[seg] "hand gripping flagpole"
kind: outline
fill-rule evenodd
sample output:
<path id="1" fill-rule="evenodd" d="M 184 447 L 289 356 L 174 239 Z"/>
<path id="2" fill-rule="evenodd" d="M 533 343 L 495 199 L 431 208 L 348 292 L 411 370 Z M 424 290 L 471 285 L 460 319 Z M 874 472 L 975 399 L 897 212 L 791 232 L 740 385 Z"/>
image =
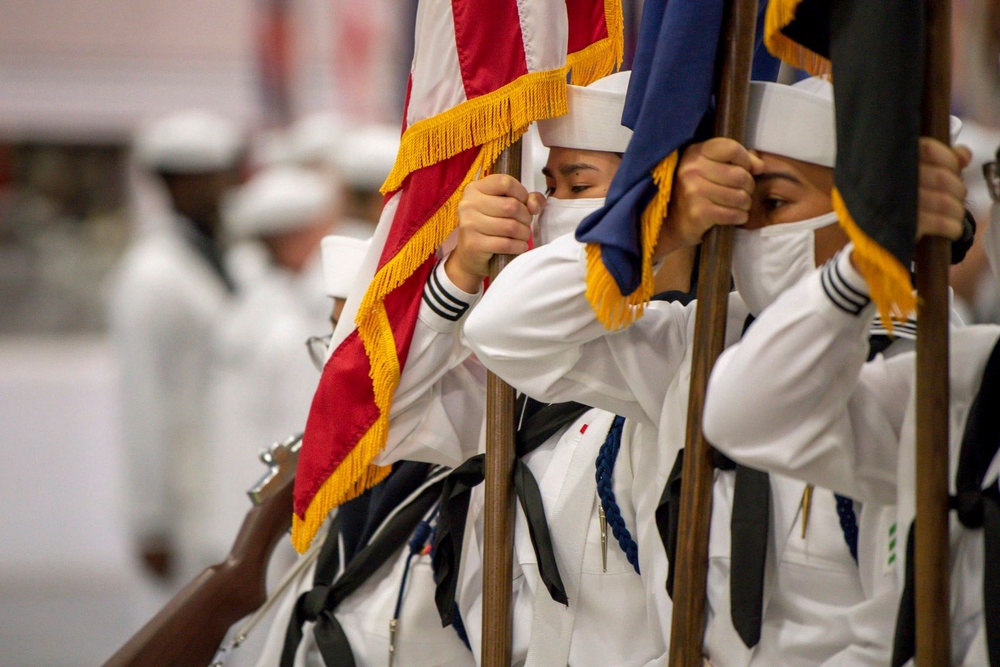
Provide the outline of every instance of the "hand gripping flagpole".
<path id="1" fill-rule="evenodd" d="M 916 248 L 916 284 L 918 295 L 918 309 L 916 417 L 916 517 L 914 526 L 916 641 L 916 663 L 922 665 L 951 665 L 949 610 L 949 422 L 949 318 L 948 273 L 951 251 L 948 239 L 928 236 L 921 239 Z M 921 134 L 949 143 L 950 71 L 950 0 L 925 0 L 925 59 Z"/>
<path id="2" fill-rule="evenodd" d="M 487 379 L 484 534 L 484 563 L 481 664 L 485 667 L 509 667 L 511 663 L 512 646 L 512 584 L 514 517 L 513 470 L 515 447 L 515 390 L 493 373 L 489 373 Z M 502 173 L 521 179 L 521 141 L 519 140 L 502 152 L 494 166 L 494 173 Z M 495 255 L 490 261 L 490 277 L 491 283 L 511 259 L 511 255 Z"/>
<path id="3" fill-rule="evenodd" d="M 711 448 L 702 431 L 702 417 L 708 380 L 713 366 L 724 347 L 733 239 L 733 228 L 716 226 L 707 233 L 702 243 L 687 428 L 681 487 L 681 496 L 675 571 L 669 666 L 674 667 L 700 667 L 702 663 L 709 531 L 713 478 Z M 743 141 L 757 13 L 757 0 L 727 0 L 724 13 L 724 25 L 719 48 L 717 105 L 715 135 Z"/>

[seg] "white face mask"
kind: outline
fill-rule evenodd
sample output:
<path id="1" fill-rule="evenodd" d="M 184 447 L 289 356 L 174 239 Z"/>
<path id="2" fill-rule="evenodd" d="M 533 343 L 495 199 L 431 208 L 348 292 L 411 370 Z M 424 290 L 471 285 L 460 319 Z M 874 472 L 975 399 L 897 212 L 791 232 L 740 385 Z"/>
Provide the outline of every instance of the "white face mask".
<path id="1" fill-rule="evenodd" d="M 817 217 L 793 223 L 771 225 L 755 230 L 736 229 L 733 248 L 732 271 L 737 290 L 751 312 L 757 316 L 782 293 L 816 268 L 814 231 L 835 224 L 838 220 L 835 211 Z"/>
<path id="2" fill-rule="evenodd" d="M 993 203 L 991 207 L 991 218 L 989 226 L 984 231 L 981 235 L 981 240 L 983 249 L 995 278 L 1000 282 L 1000 203 Z"/>
<path id="3" fill-rule="evenodd" d="M 534 230 L 534 237 L 536 245 L 544 245 L 565 234 L 574 232 L 581 222 L 591 213 L 601 208 L 605 202 L 605 198 L 560 199 L 550 196 L 547 200 L 544 208 L 535 222 Z"/>

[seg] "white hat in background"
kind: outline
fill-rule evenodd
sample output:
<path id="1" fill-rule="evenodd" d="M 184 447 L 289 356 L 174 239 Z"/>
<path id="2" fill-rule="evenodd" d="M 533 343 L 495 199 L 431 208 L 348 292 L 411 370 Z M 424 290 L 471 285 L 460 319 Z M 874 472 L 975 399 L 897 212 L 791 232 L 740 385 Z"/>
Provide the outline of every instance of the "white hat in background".
<path id="1" fill-rule="evenodd" d="M 350 128 L 349 124 L 340 116 L 331 112 L 317 112 L 300 117 L 289 128 L 287 134 L 290 160 L 299 165 L 309 165 L 317 163 L 329 163 L 339 150 L 342 143 Z"/>
<path id="2" fill-rule="evenodd" d="M 348 133 L 333 154 L 333 162 L 340 172 L 346 184 L 355 189 L 375 191 L 379 189 L 392 169 L 399 149 L 400 141 L 400 132 L 398 127 L 382 125 L 368 125 L 356 128 Z"/>
<path id="3" fill-rule="evenodd" d="M 245 134 L 239 125 L 220 115 L 202 110 L 188 110 L 175 113 L 152 122 L 140 128 L 134 141 L 134 152 L 137 163 L 148 170 L 172 173 L 198 173 L 224 170 L 235 166 L 245 147 Z"/>
<path id="4" fill-rule="evenodd" d="M 251 143 L 250 154 L 250 162 L 254 170 L 269 168 L 275 166 L 288 164 L 292 163 L 292 150 L 288 133 L 280 129 L 272 129 L 263 131 L 255 135 Z"/>
<path id="5" fill-rule="evenodd" d="M 620 124 L 631 72 L 624 71 L 600 79 L 585 87 L 568 85 L 568 113 L 560 117 L 538 121 L 538 129 L 542 142 L 545 146 L 621 153 L 625 151 L 633 132 Z"/>
<path id="6" fill-rule="evenodd" d="M 332 298 L 347 298 L 370 244 L 370 238 L 366 240 L 342 236 L 331 235 L 324 238 L 321 244 L 324 275 L 327 294 Z"/>
<path id="7" fill-rule="evenodd" d="M 292 166 L 276 166 L 260 172 L 244 185 L 231 192 L 224 201 L 223 216 L 228 234 L 235 239 L 272 235 L 312 225 L 336 204 L 336 192 L 329 180 L 312 171 Z"/>
<path id="8" fill-rule="evenodd" d="M 768 82 L 751 81 L 744 143 L 749 148 L 831 168 L 836 164 L 836 130 L 833 86 L 826 79 L 812 77 L 791 85 Z M 961 120 L 951 116 L 951 140 L 954 144 L 961 127 Z"/>

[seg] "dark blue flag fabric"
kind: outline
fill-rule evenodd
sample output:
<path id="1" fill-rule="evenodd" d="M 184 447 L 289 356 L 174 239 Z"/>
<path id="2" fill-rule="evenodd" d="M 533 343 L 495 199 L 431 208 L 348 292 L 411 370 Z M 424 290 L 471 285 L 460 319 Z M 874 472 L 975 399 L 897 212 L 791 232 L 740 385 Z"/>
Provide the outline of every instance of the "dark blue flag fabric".
<path id="1" fill-rule="evenodd" d="M 832 72 L 834 78 L 837 151 L 832 199 L 841 224 L 854 244 L 854 256 L 885 322 L 912 313 L 916 305 L 910 274 L 917 215 L 917 187 L 924 49 L 923 3 L 919 0 L 772 0 L 765 21 L 765 40 L 769 50 L 784 61 L 815 74 Z"/>
<path id="2" fill-rule="evenodd" d="M 723 0 L 646 0 L 640 24 L 640 32 L 622 122 L 635 132 L 609 190 L 604 207 L 587 218 L 577 230 L 577 240 L 587 244 L 587 297 L 600 321 L 611 330 L 624 327 L 639 317 L 653 292 L 652 256 L 666 212 L 680 149 L 695 139 L 705 139 L 699 132 L 712 110 L 717 51 L 723 19 Z M 756 75 L 768 80 L 776 79 L 778 62 L 759 49 L 761 56 L 755 58 Z M 767 2 L 761 2 L 760 25 Z"/>

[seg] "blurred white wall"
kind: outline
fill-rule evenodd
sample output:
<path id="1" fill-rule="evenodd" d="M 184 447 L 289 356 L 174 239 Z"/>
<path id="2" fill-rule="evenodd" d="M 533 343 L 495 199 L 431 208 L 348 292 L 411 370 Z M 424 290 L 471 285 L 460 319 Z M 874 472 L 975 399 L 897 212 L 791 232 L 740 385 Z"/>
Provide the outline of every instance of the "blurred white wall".
<path id="1" fill-rule="evenodd" d="M 100 663 L 149 618 L 163 598 L 141 578 L 131 558 L 123 520 L 124 499 L 114 380 L 116 371 L 109 343 L 92 337 L 17 338 L 0 337 L 0 452 L 4 452 L 0 475 L 0 664 L 6 667 L 56 667 Z"/>
<path id="2" fill-rule="evenodd" d="M 25 139 L 112 140 L 127 137 L 137 120 L 188 106 L 207 107 L 253 122 L 260 116 L 254 57 L 255 0 L 91 0 L 83 3 L 60 0 L 1 0 L 0 13 L 0 135 L 12 140 Z M 328 8 L 319 0 L 299 0 L 295 3 L 296 105 L 302 111 L 330 106 Z"/>

